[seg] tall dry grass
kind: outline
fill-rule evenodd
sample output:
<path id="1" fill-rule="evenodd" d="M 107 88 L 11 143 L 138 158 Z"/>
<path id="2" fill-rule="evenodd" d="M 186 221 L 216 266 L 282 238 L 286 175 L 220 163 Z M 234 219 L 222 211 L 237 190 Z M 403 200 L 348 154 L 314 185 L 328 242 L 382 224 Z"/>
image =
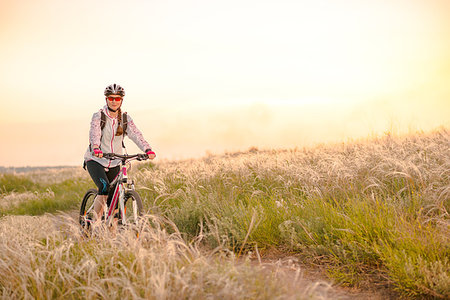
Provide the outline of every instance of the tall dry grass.
<path id="1" fill-rule="evenodd" d="M 291 289 L 301 282 L 298 276 L 290 279 L 291 284 L 286 284 L 273 272 L 263 272 L 260 267 L 251 265 L 247 262 L 238 262 L 235 255 L 224 248 L 203 255 L 199 249 L 199 241 L 189 244 L 185 242 L 174 224 L 159 217 L 147 216 L 146 222 L 139 227 L 123 229 L 115 233 L 100 227 L 96 231 L 95 237 L 87 238 L 80 235 L 78 226 L 70 216 L 53 216 L 47 215 L 39 217 L 21 216 L 3 217 L 0 222 L 0 294 L 3 299 L 197 299 L 325 299 L 328 287 L 311 284 L 300 289 Z"/>
<path id="2" fill-rule="evenodd" d="M 296 252 L 305 259 L 329 266 L 329 274 L 343 284 L 359 285 L 370 278 L 380 283 L 390 286 L 408 296 L 450 298 L 450 224 L 449 220 L 450 200 L 450 133 L 444 128 L 431 133 L 419 133 L 406 136 L 387 135 L 376 139 L 290 150 L 259 151 L 255 148 L 249 151 L 180 162 L 168 162 L 146 167 L 135 175 L 150 211 L 166 216 L 175 222 L 187 239 L 196 237 L 203 225 L 209 246 L 225 245 L 237 253 L 242 253 L 256 245 L 260 248 L 276 247 Z"/>
<path id="3" fill-rule="evenodd" d="M 215 156 L 211 155 L 202 159 L 142 165 L 132 173 L 147 210 L 153 215 L 158 215 L 174 222 L 173 231 L 164 231 L 164 239 L 161 249 L 155 249 L 156 257 L 164 254 L 162 248 L 171 247 L 167 242 L 176 236 L 176 242 L 186 245 L 180 257 L 195 256 L 198 249 L 190 249 L 192 242 L 201 239 L 201 247 L 228 249 L 238 257 L 258 248 L 264 256 L 264 250 L 274 247 L 286 253 L 295 253 L 302 261 L 326 266 L 331 277 L 342 284 L 363 285 L 368 281 L 390 287 L 409 297 L 421 297 L 450 298 L 450 132 L 443 128 L 434 132 L 397 136 L 387 134 L 383 137 L 301 149 L 260 151 L 254 147 L 246 152 Z M 92 258 L 102 272 L 88 273 L 86 267 L 71 274 L 69 267 L 82 261 L 80 257 L 94 257 L 100 252 L 110 253 L 118 238 L 84 242 L 63 238 L 57 232 L 42 244 L 35 238 L 23 249 L 34 249 L 20 255 L 30 257 L 24 265 L 32 265 L 32 257 L 38 253 L 41 264 L 53 249 L 59 249 L 55 253 L 66 253 L 69 265 L 49 275 L 55 287 L 60 285 L 60 279 L 66 276 L 81 286 L 96 286 L 83 292 L 109 289 L 112 282 L 102 279 L 117 276 L 105 271 L 114 269 Z M 3 213 L 39 213 L 55 204 L 64 203 L 63 209 L 77 207 L 83 193 L 91 183 L 85 177 L 56 181 L 41 182 L 22 176 L 8 177 L 3 174 L 0 178 L 1 197 L 10 201 L 23 192 L 23 198 Z M 232 272 L 234 264 L 220 263 L 209 257 L 201 268 L 207 269 L 220 282 L 227 286 L 217 273 L 225 272 L 229 277 L 251 286 L 259 282 L 271 289 L 270 281 L 259 280 L 250 283 Z M 199 288 L 205 292 L 200 298 L 222 292 L 220 287 L 209 282 L 208 275 L 196 270 L 195 278 L 181 279 L 193 286 L 200 279 Z M 165 275 L 189 269 L 184 259 L 176 262 L 181 269 L 165 266 Z M 19 266 L 5 256 L 1 261 L 11 276 Z M 113 259 L 125 265 L 124 258 L 136 260 L 132 251 Z M 71 294 L 66 289 L 60 293 L 56 287 L 57 296 L 72 295 L 76 298 L 83 294 Z M 87 283 L 73 274 L 82 274 L 95 279 Z M 43 269 L 34 275 L 37 270 L 28 268 L 29 276 L 41 276 Z M 68 243 L 82 247 L 69 246 L 67 251 L 56 247 Z M 13 287 L 3 290 L 3 295 L 13 295 Z M 5 238 L 2 242 L 7 248 L 16 249 Z M 14 279 L 18 286 L 31 287 L 18 279 Z M 5 216 L 3 222 L 16 222 Z M 228 265 L 226 269 L 219 272 L 222 264 Z M 24 275 L 25 282 L 34 282 Z M 131 290 L 123 287 L 119 292 Z M 257 296 L 264 298 L 265 292 Z M 30 193 L 37 193 L 37 199 Z"/>

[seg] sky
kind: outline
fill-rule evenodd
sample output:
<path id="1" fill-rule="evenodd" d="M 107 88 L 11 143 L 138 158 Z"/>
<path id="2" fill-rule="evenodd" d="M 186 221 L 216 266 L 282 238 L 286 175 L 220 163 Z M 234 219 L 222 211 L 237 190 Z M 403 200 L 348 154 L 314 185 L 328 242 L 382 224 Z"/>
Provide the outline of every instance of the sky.
<path id="1" fill-rule="evenodd" d="M 0 166 L 36 166 L 81 165 L 88 142 L 89 125 L 92 114 L 105 105 L 103 90 L 108 84 L 117 83 L 126 89 L 123 107 L 130 115 L 156 152 L 159 160 L 182 159 L 257 147 L 261 149 L 293 148 L 381 135 L 389 131 L 400 133 L 432 130 L 441 126 L 450 127 L 450 0 L 374 0 L 370 1 L 342 0 L 293 1 L 281 0 L 158 0 L 98 0 L 94 1 L 34 0 L 0 0 L 0 141 Z M 126 143 L 129 154 L 139 150 L 129 139 Z"/>

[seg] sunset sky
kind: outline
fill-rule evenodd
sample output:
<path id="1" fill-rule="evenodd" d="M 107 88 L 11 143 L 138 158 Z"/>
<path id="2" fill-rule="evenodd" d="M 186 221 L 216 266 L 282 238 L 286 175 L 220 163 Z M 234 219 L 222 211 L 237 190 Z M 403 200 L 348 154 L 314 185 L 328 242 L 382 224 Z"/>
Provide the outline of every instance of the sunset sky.
<path id="1" fill-rule="evenodd" d="M 80 1 L 46 0 L 0 0 L 0 73 L 1 107 L 0 130 L 0 166 L 81 165 L 88 142 L 89 124 L 92 114 L 104 105 L 103 88 L 114 82 L 123 86 L 126 91 L 123 107 L 133 118 L 158 155 L 158 159 L 180 159 L 227 151 L 245 150 L 252 146 L 263 148 L 290 148 L 378 135 L 390 130 L 398 133 L 433 129 L 439 126 L 450 128 L 450 0 L 375 0 L 371 1 L 343 0 L 294 1 L 276 0 L 158 0 L 108 0 Z M 138 149 L 128 140 L 128 153 Z"/>

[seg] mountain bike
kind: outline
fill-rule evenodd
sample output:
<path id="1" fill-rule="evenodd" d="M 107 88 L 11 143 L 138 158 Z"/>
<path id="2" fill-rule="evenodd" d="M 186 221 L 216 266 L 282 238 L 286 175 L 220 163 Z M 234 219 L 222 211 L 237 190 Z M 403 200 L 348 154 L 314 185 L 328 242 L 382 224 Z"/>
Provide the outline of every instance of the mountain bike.
<path id="1" fill-rule="evenodd" d="M 111 153 L 105 153 L 102 157 L 109 159 L 121 159 L 121 169 L 116 177 L 109 185 L 114 188 L 111 199 L 108 199 L 102 218 L 105 222 L 107 226 L 112 226 L 114 219 L 117 219 L 119 225 L 138 224 L 139 220 L 143 213 L 143 208 L 142 201 L 139 195 L 135 190 L 134 184 L 133 180 L 128 179 L 127 174 L 127 164 L 133 160 L 143 161 L 149 158 L 147 154 L 122 155 Z M 84 196 L 81 205 L 79 218 L 79 222 L 83 230 L 89 230 L 92 224 L 95 220 L 94 201 L 97 195 L 97 189 L 89 189 Z"/>

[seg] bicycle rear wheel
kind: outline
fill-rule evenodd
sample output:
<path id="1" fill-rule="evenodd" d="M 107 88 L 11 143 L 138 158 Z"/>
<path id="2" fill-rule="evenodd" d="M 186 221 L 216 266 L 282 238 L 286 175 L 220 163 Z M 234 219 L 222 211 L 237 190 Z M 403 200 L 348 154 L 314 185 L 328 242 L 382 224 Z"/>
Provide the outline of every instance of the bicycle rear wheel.
<path id="1" fill-rule="evenodd" d="M 139 220 L 139 219 L 143 214 L 143 206 L 142 201 L 139 195 L 136 191 L 132 190 L 133 191 L 127 191 L 125 194 L 124 208 L 125 212 L 125 216 L 126 218 L 124 223 L 121 219 L 119 223 L 133 224 L 137 224 Z"/>
<path id="2" fill-rule="evenodd" d="M 93 220 L 94 214 L 94 201 L 97 195 L 97 190 L 95 189 L 89 189 L 84 196 L 81 205 L 80 209 L 79 222 L 82 228 L 86 229 L 89 228 L 90 224 Z"/>

